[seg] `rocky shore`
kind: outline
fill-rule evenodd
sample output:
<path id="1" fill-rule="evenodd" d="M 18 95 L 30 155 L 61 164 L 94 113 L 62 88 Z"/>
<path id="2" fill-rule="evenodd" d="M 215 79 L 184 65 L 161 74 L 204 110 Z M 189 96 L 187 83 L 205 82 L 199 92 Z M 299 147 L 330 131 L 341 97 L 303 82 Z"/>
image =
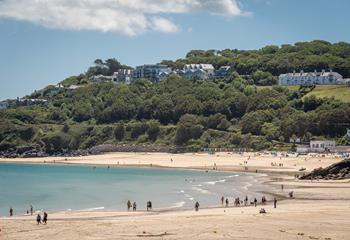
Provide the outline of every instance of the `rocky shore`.
<path id="1" fill-rule="evenodd" d="M 310 173 L 299 178 L 302 179 L 310 180 L 314 179 L 335 180 L 350 179 L 350 159 L 346 159 L 344 160 L 339 162 L 331 165 L 327 167 L 323 168 L 322 167 L 315 169 Z"/>

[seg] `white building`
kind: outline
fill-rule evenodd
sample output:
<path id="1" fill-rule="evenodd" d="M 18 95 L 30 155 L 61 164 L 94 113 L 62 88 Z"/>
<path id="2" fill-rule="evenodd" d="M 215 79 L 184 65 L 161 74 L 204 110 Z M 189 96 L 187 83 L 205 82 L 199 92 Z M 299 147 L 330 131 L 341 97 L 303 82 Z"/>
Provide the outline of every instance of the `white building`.
<path id="1" fill-rule="evenodd" d="M 297 148 L 297 152 L 300 153 L 315 153 L 330 152 L 334 152 L 336 149 L 336 145 L 335 141 L 325 140 L 321 140 L 319 141 L 310 141 L 310 145 L 308 146 L 298 146 Z"/>
<path id="2" fill-rule="evenodd" d="M 187 78 L 187 79 L 191 79 L 197 77 L 200 79 L 205 80 L 214 77 L 215 68 L 214 68 L 212 64 L 188 64 L 184 66 L 183 72 L 183 76 Z"/>
<path id="3" fill-rule="evenodd" d="M 279 85 L 283 86 L 300 85 L 304 86 L 317 85 L 324 85 L 341 84 L 345 84 L 345 83 L 342 76 L 338 73 L 331 70 L 330 72 L 325 72 L 323 69 L 322 72 L 308 72 L 308 73 L 301 71 L 300 73 L 292 72 L 294 73 L 281 74 L 279 77 Z"/>

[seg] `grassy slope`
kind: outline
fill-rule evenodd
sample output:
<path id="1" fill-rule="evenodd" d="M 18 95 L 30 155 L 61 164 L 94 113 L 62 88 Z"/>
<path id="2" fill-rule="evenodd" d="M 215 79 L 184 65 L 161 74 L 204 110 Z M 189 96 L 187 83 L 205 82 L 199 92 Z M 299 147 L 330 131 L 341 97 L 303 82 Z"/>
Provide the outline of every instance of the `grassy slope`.
<path id="1" fill-rule="evenodd" d="M 312 91 L 305 96 L 303 97 L 314 95 L 317 97 L 322 98 L 328 97 L 329 98 L 333 97 L 338 100 L 340 100 L 346 102 L 350 102 L 350 88 L 349 86 L 341 85 L 320 85 L 315 87 Z M 271 86 L 257 86 L 258 90 L 264 89 L 267 88 L 271 89 L 273 87 Z M 300 87 L 298 86 L 288 86 L 287 88 L 291 90 L 296 90 Z"/>
<path id="2" fill-rule="evenodd" d="M 350 102 L 350 88 L 349 86 L 341 85 L 323 85 L 321 86 L 316 86 L 314 90 L 306 95 L 307 96 L 314 95 L 319 98 L 330 97 L 328 98 L 333 97 L 338 100 L 340 100 L 346 102 Z"/>

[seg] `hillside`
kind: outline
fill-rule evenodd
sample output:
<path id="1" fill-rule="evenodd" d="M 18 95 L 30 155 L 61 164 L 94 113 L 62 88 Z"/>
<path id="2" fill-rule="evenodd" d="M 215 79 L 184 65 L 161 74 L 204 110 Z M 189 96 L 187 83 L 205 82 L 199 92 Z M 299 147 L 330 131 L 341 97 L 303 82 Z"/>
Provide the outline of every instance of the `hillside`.
<path id="1" fill-rule="evenodd" d="M 0 110 L 0 155 L 9 157 L 53 154 L 84 154 L 93 147 L 104 144 L 180 147 L 186 147 L 194 149 L 209 148 L 240 148 L 256 150 L 271 149 L 295 149 L 289 139 L 299 137 L 305 142 L 314 139 L 333 139 L 342 144 L 350 144 L 345 134 L 350 124 L 350 113 L 349 88 L 344 86 L 288 87 L 270 86 L 277 81 L 276 73 L 282 71 L 284 65 L 273 66 L 269 63 L 275 56 L 281 59 L 290 58 L 289 66 L 285 70 L 296 68 L 307 60 L 299 56 L 313 55 L 313 63 L 329 61 L 329 65 L 319 65 L 325 67 L 333 65 L 348 75 L 349 69 L 346 64 L 350 55 L 350 45 L 345 43 L 332 44 L 321 41 L 315 41 L 308 43 L 298 43 L 293 46 L 272 47 L 268 46 L 260 50 L 242 51 L 238 50 L 208 51 L 192 51 L 183 59 L 167 63 L 175 65 L 191 62 L 213 63 L 216 67 L 228 64 L 235 69 L 228 76 L 206 80 L 193 79 L 189 80 L 173 73 L 158 83 L 143 79 L 137 79 L 129 85 L 106 82 L 93 83 L 89 78 L 95 74 L 109 74 L 122 68 L 130 68 L 113 59 L 104 61 L 97 59 L 92 67 L 85 73 L 67 78 L 61 82 L 61 86 L 49 86 L 32 94 L 13 104 L 7 109 Z M 333 62 L 336 58 L 339 64 L 335 66 Z M 309 69 L 315 66 L 307 65 Z"/>

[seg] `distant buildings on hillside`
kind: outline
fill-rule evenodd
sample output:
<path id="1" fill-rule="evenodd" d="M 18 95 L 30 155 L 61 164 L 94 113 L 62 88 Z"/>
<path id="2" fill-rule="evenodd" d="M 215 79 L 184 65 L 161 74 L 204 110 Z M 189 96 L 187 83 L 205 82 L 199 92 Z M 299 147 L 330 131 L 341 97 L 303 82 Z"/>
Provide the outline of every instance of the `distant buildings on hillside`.
<path id="1" fill-rule="evenodd" d="M 331 70 L 327 73 L 324 69 L 320 72 L 315 71 L 313 72 L 308 72 L 300 71 L 299 73 L 293 72 L 294 73 L 281 74 L 279 77 L 279 85 L 284 86 L 290 86 L 297 85 L 301 86 L 322 85 L 344 84 L 345 84 L 345 80 L 343 80 L 343 76 L 338 73 Z"/>
<path id="2" fill-rule="evenodd" d="M 188 79 L 192 79 L 196 78 L 201 80 L 205 80 L 216 77 L 225 77 L 229 76 L 231 68 L 230 66 L 223 66 L 216 70 L 213 65 L 209 64 L 191 64 L 185 65 L 183 69 L 173 69 L 167 65 L 158 63 L 159 64 L 147 64 L 138 66 L 134 69 L 121 69 L 117 72 L 116 72 L 111 76 L 97 75 L 90 78 L 91 81 L 96 82 L 102 82 L 109 81 L 117 83 L 123 83 L 130 84 L 134 80 L 143 78 L 148 79 L 153 82 L 158 82 L 162 79 L 171 74 L 177 74 L 184 77 Z"/>
<path id="3" fill-rule="evenodd" d="M 172 69 L 167 65 L 158 63 L 159 64 L 146 64 L 141 66 L 137 66 L 133 73 L 133 77 L 134 79 L 138 79 L 143 78 L 148 79 L 153 82 L 157 82 L 161 79 L 167 76 L 171 73 L 172 73 Z"/>

